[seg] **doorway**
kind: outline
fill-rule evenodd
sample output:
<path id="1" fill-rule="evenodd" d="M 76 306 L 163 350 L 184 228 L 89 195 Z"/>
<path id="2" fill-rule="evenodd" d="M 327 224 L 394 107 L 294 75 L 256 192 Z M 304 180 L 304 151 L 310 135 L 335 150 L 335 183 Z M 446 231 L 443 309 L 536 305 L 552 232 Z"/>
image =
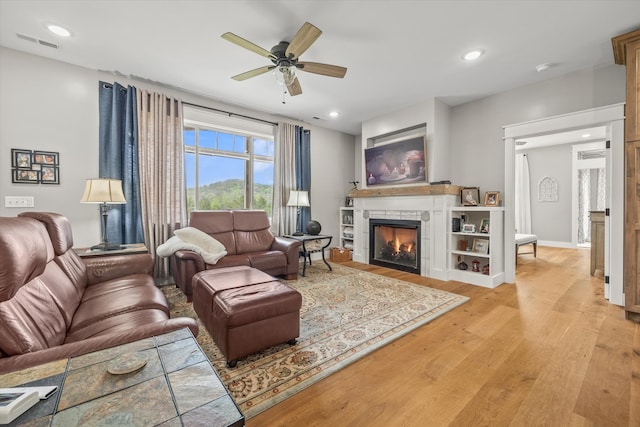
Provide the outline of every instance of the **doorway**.
<path id="1" fill-rule="evenodd" d="M 589 127 L 603 126 L 606 131 L 606 138 L 610 143 L 610 150 L 606 166 L 608 173 L 606 184 L 606 190 L 610 215 L 605 218 L 605 298 L 617 305 L 624 305 L 622 256 L 623 252 L 624 220 L 624 103 L 542 119 L 534 121 L 504 126 L 505 160 L 505 239 L 504 243 L 505 255 L 505 282 L 515 282 L 515 154 L 516 140 L 530 138 L 569 131 L 580 130 Z"/>

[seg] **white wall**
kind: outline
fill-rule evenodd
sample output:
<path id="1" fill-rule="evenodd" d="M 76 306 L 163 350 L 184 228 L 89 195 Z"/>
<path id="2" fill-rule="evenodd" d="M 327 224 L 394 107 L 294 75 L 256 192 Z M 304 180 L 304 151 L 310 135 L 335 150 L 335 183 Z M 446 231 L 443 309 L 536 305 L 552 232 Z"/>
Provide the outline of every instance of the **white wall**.
<path id="1" fill-rule="evenodd" d="M 557 246 L 572 247 L 572 148 L 570 144 L 527 150 L 519 150 L 518 154 L 527 154 L 529 164 L 532 226 L 532 233 L 537 235 L 539 241 L 553 242 Z M 546 176 L 556 179 L 558 183 L 558 202 L 546 202 L 538 201 L 538 183 Z"/>
<path id="2" fill-rule="evenodd" d="M 26 210 L 59 212 L 68 217 L 73 225 L 75 246 L 89 246 L 100 241 L 100 218 L 97 206 L 79 203 L 86 179 L 98 176 L 98 85 L 100 80 L 154 90 L 180 98 L 185 101 L 204 106 L 223 109 L 275 122 L 282 118 L 225 104 L 171 88 L 154 86 L 146 82 L 132 80 L 0 47 L 0 216 L 14 216 Z M 287 119 L 291 123 L 302 125 L 311 131 L 312 175 L 312 215 L 323 225 L 323 233 L 333 235 L 338 239 L 338 208 L 342 206 L 354 175 L 355 154 L 354 150 L 355 138 L 350 135 Z M 60 185 L 11 184 L 11 148 L 47 150 L 60 152 Z M 27 209 L 4 208 L 4 196 L 35 196 L 35 207 Z"/>
<path id="3" fill-rule="evenodd" d="M 502 142 L 503 133 L 502 126 L 619 103 L 625 101 L 625 68 L 619 65 L 611 65 L 598 68 L 585 70 L 535 84 L 517 88 L 452 108 L 451 113 L 451 162 L 452 183 L 460 185 L 471 186 L 479 186 L 481 193 L 494 190 L 504 192 L 504 146 Z"/>
<path id="4" fill-rule="evenodd" d="M 437 100 L 431 99 L 386 115 L 365 121 L 362 126 L 361 144 L 360 151 L 366 148 L 368 139 L 405 129 L 426 122 L 427 166 L 427 181 L 450 179 L 449 162 L 450 155 L 449 144 L 449 107 Z M 364 169 L 363 164 L 365 156 L 361 155 L 360 173 L 359 180 L 363 189 L 366 185 L 366 178 L 363 174 Z"/>

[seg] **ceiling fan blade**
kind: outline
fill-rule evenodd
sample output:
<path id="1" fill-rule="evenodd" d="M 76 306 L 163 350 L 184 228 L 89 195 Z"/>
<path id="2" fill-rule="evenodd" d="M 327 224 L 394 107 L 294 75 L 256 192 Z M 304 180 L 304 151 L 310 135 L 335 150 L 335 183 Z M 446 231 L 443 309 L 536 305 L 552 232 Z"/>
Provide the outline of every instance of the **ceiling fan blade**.
<path id="1" fill-rule="evenodd" d="M 269 71 L 275 67 L 276 66 L 265 66 L 259 68 L 242 73 L 232 77 L 232 79 L 233 79 L 237 81 L 241 81 L 260 75 L 265 73 Z"/>
<path id="2" fill-rule="evenodd" d="M 305 22 L 301 28 L 298 31 L 289 44 L 285 53 L 288 58 L 297 58 L 305 52 L 317 39 L 322 33 L 322 31 L 308 22 Z"/>
<path id="3" fill-rule="evenodd" d="M 298 78 L 296 77 L 294 81 L 289 85 L 287 87 L 290 96 L 294 96 L 298 95 L 302 93 L 302 91 Z"/>
<path id="4" fill-rule="evenodd" d="M 333 77 L 339 78 L 343 78 L 346 74 L 347 68 L 339 66 L 327 64 L 311 62 L 297 62 L 297 68 L 303 71 Z"/>
<path id="5" fill-rule="evenodd" d="M 227 32 L 221 35 L 222 38 L 235 44 L 258 54 L 265 57 L 275 59 L 275 56 L 269 51 L 245 39 L 230 32 Z"/>

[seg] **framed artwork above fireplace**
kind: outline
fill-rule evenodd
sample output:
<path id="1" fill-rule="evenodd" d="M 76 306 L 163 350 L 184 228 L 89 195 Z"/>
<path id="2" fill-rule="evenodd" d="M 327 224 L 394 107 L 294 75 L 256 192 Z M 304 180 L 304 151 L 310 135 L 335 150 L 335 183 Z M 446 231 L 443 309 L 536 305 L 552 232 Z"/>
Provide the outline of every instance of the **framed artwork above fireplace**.
<path id="1" fill-rule="evenodd" d="M 385 144 L 378 145 L 364 150 L 367 182 L 367 186 L 390 185 L 403 185 L 419 183 L 426 181 L 427 172 L 426 139 L 423 135 L 409 138 Z"/>

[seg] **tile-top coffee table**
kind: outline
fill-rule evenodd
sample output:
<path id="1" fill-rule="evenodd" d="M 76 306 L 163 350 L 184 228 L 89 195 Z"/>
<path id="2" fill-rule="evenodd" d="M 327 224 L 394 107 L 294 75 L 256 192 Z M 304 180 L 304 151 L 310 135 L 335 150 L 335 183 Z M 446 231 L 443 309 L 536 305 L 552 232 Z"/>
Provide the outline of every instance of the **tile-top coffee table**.
<path id="1" fill-rule="evenodd" d="M 2 387 L 57 385 L 59 390 L 46 400 L 42 400 L 11 423 L 19 426 L 27 422 L 31 426 L 121 425 L 141 425 L 183 426 L 196 425 L 219 426 L 244 426 L 244 418 L 188 328 L 123 345 L 6 374 L 0 376 Z M 106 370 L 111 360 L 127 352 L 143 352 L 149 359 L 144 367 L 130 374 L 114 375 Z"/>

